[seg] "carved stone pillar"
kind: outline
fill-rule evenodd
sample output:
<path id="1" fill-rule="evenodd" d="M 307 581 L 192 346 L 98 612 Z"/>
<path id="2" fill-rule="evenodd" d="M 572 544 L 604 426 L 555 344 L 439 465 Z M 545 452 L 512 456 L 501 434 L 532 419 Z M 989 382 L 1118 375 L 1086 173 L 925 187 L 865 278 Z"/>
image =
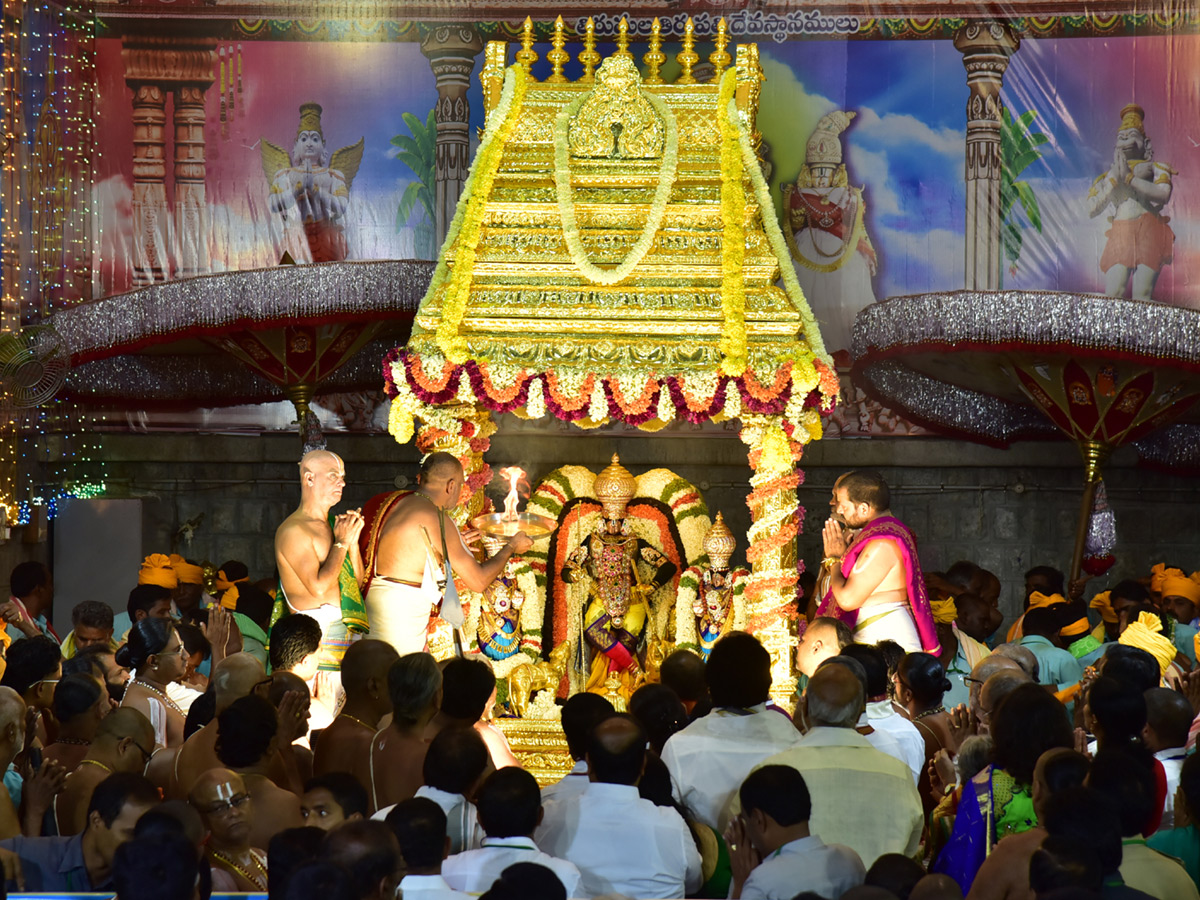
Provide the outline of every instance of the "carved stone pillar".
<path id="1" fill-rule="evenodd" d="M 1019 47 L 1019 39 L 1007 24 L 999 22 L 974 22 L 963 27 L 955 37 L 955 46 L 962 53 L 969 91 L 967 110 L 965 183 L 966 189 L 965 283 L 966 289 L 999 290 L 1002 258 L 1000 207 L 1002 105 L 1000 95 L 1004 74 L 1011 56 Z"/>
<path id="2" fill-rule="evenodd" d="M 165 279 L 168 274 L 191 275 L 203 270 L 208 256 L 205 222 L 204 93 L 214 80 L 216 39 L 197 36 L 140 35 L 123 37 L 122 58 L 126 82 L 133 91 L 134 157 L 133 175 L 134 285 Z M 164 139 L 166 94 L 174 93 L 175 156 L 174 161 L 174 218 L 169 214 L 166 180 Z"/>
<path id="3" fill-rule="evenodd" d="M 176 277 L 185 277 L 206 272 L 209 258 L 206 207 L 206 172 L 204 130 L 205 124 L 204 93 L 208 85 L 193 84 L 179 87 L 174 94 L 174 224 L 178 251 L 176 259 Z"/>
<path id="4" fill-rule="evenodd" d="M 165 156 L 164 139 L 166 95 L 159 85 L 143 83 L 134 87 L 133 104 L 134 147 L 132 200 L 134 268 L 133 285 L 140 285 L 165 280 L 168 218 L 165 179 Z"/>
<path id="5" fill-rule="evenodd" d="M 467 92 L 476 57 L 483 48 L 483 41 L 473 27 L 455 24 L 436 27 L 426 35 L 421 44 L 422 53 L 428 58 L 435 77 L 439 97 L 435 109 L 435 118 L 437 127 L 435 180 L 436 246 L 440 246 L 446 234 L 467 176 L 470 164 L 469 113 Z"/>

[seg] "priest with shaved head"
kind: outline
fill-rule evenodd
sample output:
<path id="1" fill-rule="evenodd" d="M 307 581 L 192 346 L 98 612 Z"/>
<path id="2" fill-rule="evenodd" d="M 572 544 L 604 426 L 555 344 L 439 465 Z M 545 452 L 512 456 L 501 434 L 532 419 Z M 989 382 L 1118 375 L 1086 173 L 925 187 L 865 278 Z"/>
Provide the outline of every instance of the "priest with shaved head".
<path id="1" fill-rule="evenodd" d="M 363 526 L 361 511 L 356 509 L 335 516 L 330 512 L 341 500 L 345 482 L 345 465 L 339 456 L 326 450 L 314 450 L 305 454 L 300 462 L 301 498 L 299 506 L 277 529 L 274 543 L 279 582 L 273 621 L 283 615 L 303 613 L 315 619 L 322 628 L 322 639 L 318 659 L 319 669 L 337 672 L 353 634 L 367 631 L 366 615 L 359 586 L 363 576 L 363 566 L 357 541 Z"/>

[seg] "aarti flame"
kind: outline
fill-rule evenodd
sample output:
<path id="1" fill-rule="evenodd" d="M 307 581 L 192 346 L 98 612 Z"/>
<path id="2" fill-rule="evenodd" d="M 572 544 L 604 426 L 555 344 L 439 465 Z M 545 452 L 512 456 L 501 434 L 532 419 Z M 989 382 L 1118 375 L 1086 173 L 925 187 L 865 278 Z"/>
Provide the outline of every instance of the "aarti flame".
<path id="1" fill-rule="evenodd" d="M 518 517 L 517 507 L 520 497 L 518 490 L 518 484 L 524 479 L 525 473 L 521 468 L 513 466 L 500 469 L 500 475 L 509 480 L 510 489 L 504 500 L 504 510 L 503 519 L 507 521 L 515 521 Z"/>

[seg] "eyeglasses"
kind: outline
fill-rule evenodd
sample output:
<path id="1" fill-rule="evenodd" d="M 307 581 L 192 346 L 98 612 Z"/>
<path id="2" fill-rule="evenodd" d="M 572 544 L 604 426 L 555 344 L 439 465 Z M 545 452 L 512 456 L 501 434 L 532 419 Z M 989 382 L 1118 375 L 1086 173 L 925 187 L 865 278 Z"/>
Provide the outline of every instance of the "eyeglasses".
<path id="1" fill-rule="evenodd" d="M 963 676 L 962 679 L 964 683 L 969 685 L 973 684 L 981 686 L 981 688 L 984 683 L 984 681 L 980 679 L 974 678 L 968 675 L 969 676 Z"/>
<path id="2" fill-rule="evenodd" d="M 215 804 L 201 810 L 205 815 L 217 817 L 225 815 L 233 809 L 241 809 L 251 799 L 248 793 L 240 793 L 223 802 Z"/>
<path id="3" fill-rule="evenodd" d="M 154 754 L 144 748 L 134 739 L 130 738 L 131 743 L 142 753 L 144 761 L 142 765 L 148 764 L 153 755 Z"/>

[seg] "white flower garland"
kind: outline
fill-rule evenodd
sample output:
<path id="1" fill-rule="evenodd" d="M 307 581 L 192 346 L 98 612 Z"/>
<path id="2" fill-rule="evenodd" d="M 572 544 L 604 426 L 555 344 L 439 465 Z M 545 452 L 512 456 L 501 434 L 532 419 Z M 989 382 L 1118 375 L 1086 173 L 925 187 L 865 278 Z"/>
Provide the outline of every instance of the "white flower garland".
<path id="1" fill-rule="evenodd" d="M 557 116 L 554 129 L 554 175 L 557 203 L 570 256 L 577 269 L 591 282 L 608 286 L 616 285 L 628 277 L 649 251 L 664 218 L 671 191 L 675 182 L 678 159 L 678 130 L 675 116 L 669 107 L 652 94 L 644 93 L 651 106 L 665 123 L 666 137 L 662 166 L 648 218 L 636 243 L 618 266 L 612 269 L 603 269 L 590 262 L 579 233 L 570 178 L 568 138 L 569 122 L 590 94 L 586 94 L 564 107 Z"/>
<path id="2" fill-rule="evenodd" d="M 765 232 L 774 255 L 779 262 L 785 292 L 799 313 L 803 322 L 804 335 L 813 354 L 832 368 L 833 362 L 826 349 L 815 320 L 791 264 L 791 255 L 774 214 L 774 206 L 754 150 L 750 144 L 746 129 L 740 127 L 736 101 L 730 101 L 727 111 L 729 121 L 735 125 L 741 148 L 745 171 L 749 174 Z"/>

